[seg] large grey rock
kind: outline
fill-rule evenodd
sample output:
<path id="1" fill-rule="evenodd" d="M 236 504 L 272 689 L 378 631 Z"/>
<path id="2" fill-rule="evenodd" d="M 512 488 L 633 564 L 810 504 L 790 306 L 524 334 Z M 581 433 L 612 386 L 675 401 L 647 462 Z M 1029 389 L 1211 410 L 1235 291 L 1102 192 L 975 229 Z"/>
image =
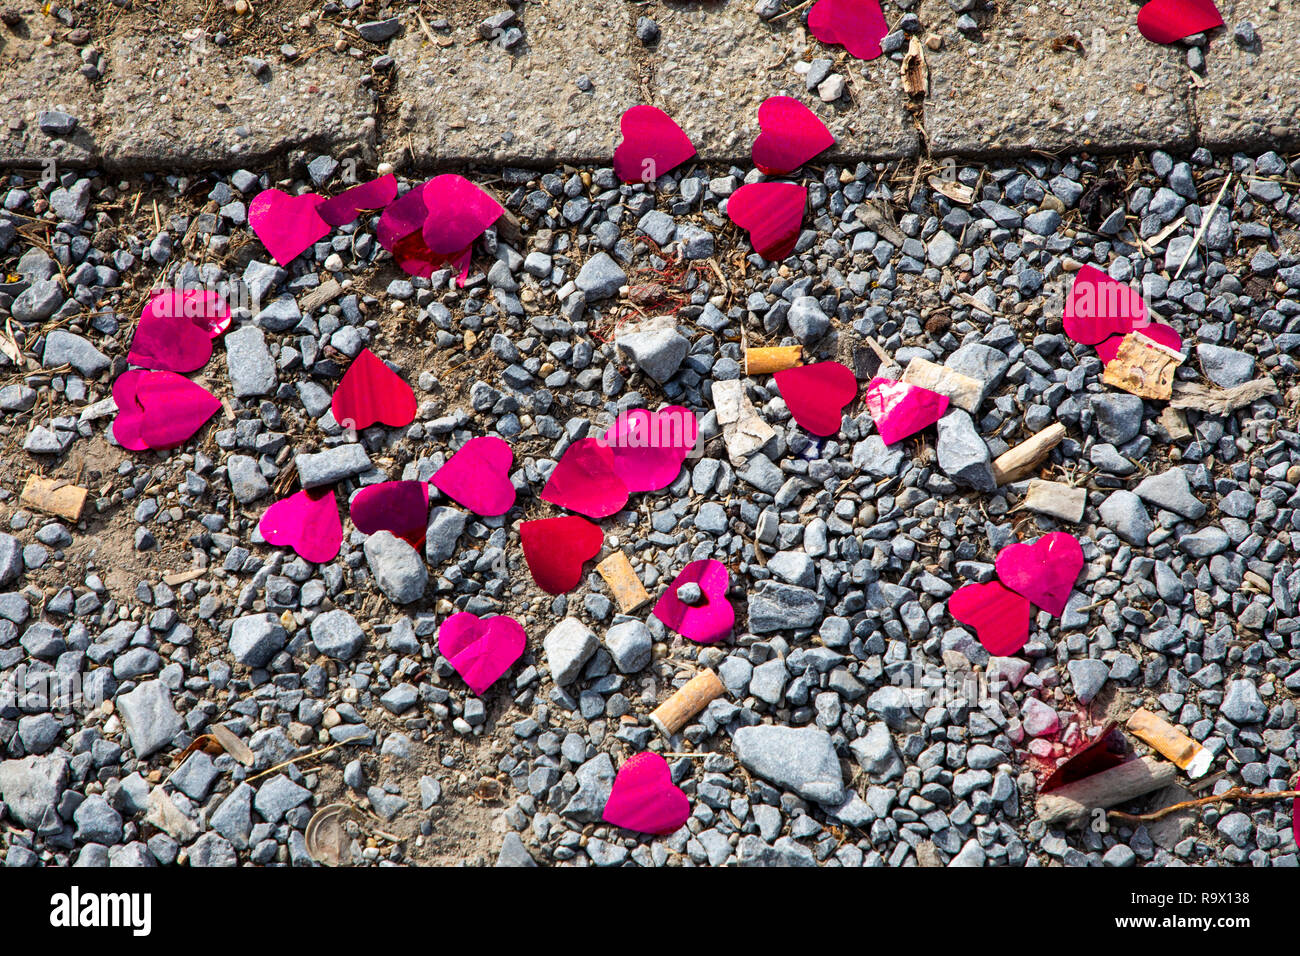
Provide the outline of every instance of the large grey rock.
<path id="1" fill-rule="evenodd" d="M 370 470 L 373 466 L 363 446 L 357 443 L 347 443 L 315 453 L 297 455 L 295 461 L 301 485 L 306 489 L 334 483 Z"/>
<path id="2" fill-rule="evenodd" d="M 448 560 L 455 554 L 457 542 L 466 525 L 468 514 L 455 508 L 442 506 L 431 509 L 426 531 L 425 548 L 425 558 L 429 565 L 436 567 Z"/>
<path id="3" fill-rule="evenodd" d="M 427 568 L 418 552 L 406 541 L 384 529 L 369 536 L 364 545 L 364 551 L 369 567 L 380 590 L 394 603 L 404 604 L 413 602 L 424 596 L 428 575 Z"/>
<path id="4" fill-rule="evenodd" d="M 845 796 L 842 772 L 829 734 L 819 729 L 769 725 L 758 725 L 738 729 L 732 736 L 734 755 L 746 769 L 769 782 L 811 801 L 829 804 L 840 804 Z"/>
<path id="5" fill-rule="evenodd" d="M 1244 352 L 1208 343 L 1200 343 L 1197 347 L 1197 354 L 1206 377 L 1215 385 L 1225 388 L 1231 388 L 1251 380 L 1254 374 L 1254 357 Z"/>
<path id="6" fill-rule="evenodd" d="M 1004 352 L 981 343 L 970 343 L 959 348 L 950 355 L 944 363 L 944 367 L 982 383 L 983 387 L 973 407 L 978 409 L 989 393 L 998 387 L 1012 363 L 1010 359 Z"/>
<path id="7" fill-rule="evenodd" d="M 111 366 L 111 360 L 96 348 L 85 338 L 62 329 L 56 329 L 47 334 L 42 359 L 44 367 L 51 368 L 67 364 L 89 378 L 97 377 Z"/>
<path id="8" fill-rule="evenodd" d="M 680 367 L 688 352 L 690 342 L 678 332 L 675 320 L 669 316 L 660 316 L 632 324 L 619 331 L 616 337 L 616 345 L 620 355 L 655 381 L 662 384 L 672 377 Z"/>
<path id="9" fill-rule="evenodd" d="M 313 643 L 320 652 L 335 660 L 344 661 L 351 660 L 365 644 L 365 633 L 352 615 L 340 609 L 336 609 L 318 615 L 311 623 L 310 631 Z"/>
<path id="10" fill-rule="evenodd" d="M 601 752 L 580 765 L 574 774 L 578 782 L 578 788 L 563 810 L 563 814 L 582 822 L 597 822 L 600 818 L 613 786 L 615 771 L 609 753 Z"/>
<path id="11" fill-rule="evenodd" d="M 102 795 L 94 794 L 86 798 L 74 812 L 73 819 L 76 825 L 76 839 L 84 842 L 111 845 L 117 844 L 123 838 L 123 820 L 121 815 L 109 805 Z"/>
<path id="12" fill-rule="evenodd" d="M 512 831 L 506 834 L 503 840 L 495 866 L 499 868 L 522 867 L 536 867 L 537 863 L 528 852 L 518 833 Z"/>
<path id="13" fill-rule="evenodd" d="M 275 388 L 277 383 L 276 368 L 266 344 L 263 330 L 253 325 L 246 325 L 229 332 L 224 336 L 228 374 L 234 394 L 238 398 L 256 397 L 270 394 Z"/>
<path id="14" fill-rule="evenodd" d="M 1157 475 L 1150 475 L 1142 480 L 1134 489 L 1134 493 L 1142 499 L 1163 509 L 1174 512 L 1188 519 L 1197 520 L 1205 514 L 1206 506 L 1192 493 L 1189 481 L 1183 469 L 1175 467 Z"/>
<path id="15" fill-rule="evenodd" d="M 955 482 L 982 492 L 993 492 L 997 486 L 992 469 L 990 452 L 987 445 L 980 436 L 969 413 L 963 410 L 950 408 L 940 419 L 937 426 L 937 462 L 941 471 Z"/>
<path id="16" fill-rule="evenodd" d="M 823 605 L 816 593 L 810 589 L 768 580 L 760 582 L 749 601 L 749 628 L 755 634 L 766 633 L 788 629 L 812 628 L 821 620 Z"/>
<path id="17" fill-rule="evenodd" d="M 48 814 L 52 819 L 58 819 L 54 809 L 68 783 L 68 761 L 64 755 L 57 753 L 49 756 L 29 756 L 19 760 L 0 761 L 0 798 L 8 808 L 9 815 L 24 828 L 34 830 L 39 828 Z"/>
<path id="18" fill-rule="evenodd" d="M 170 743 L 183 727 L 183 722 L 173 705 L 169 688 L 160 679 L 140 683 L 133 691 L 119 695 L 116 701 L 117 709 L 137 757 L 143 760 Z"/>
<path id="19" fill-rule="evenodd" d="M 14 319 L 21 323 L 32 323 L 43 322 L 51 317 L 62 305 L 65 300 L 61 286 L 55 279 L 45 279 L 34 282 L 14 299 L 10 311 Z"/>
<path id="20" fill-rule="evenodd" d="M 1130 544 L 1145 545 L 1149 536 L 1154 530 L 1155 526 L 1138 496 L 1131 491 L 1120 489 L 1111 493 L 1099 507 L 1099 514 L 1102 522 Z"/>
<path id="21" fill-rule="evenodd" d="M 1107 393 L 1093 396 L 1090 400 L 1098 436 L 1102 442 L 1120 446 L 1137 436 L 1141 428 L 1144 407 L 1142 399 L 1136 395 L 1117 393 Z"/>
<path id="22" fill-rule="evenodd" d="M 616 666 L 620 672 L 627 674 L 639 672 L 650 663 L 653 643 L 652 636 L 646 624 L 638 619 L 631 619 L 616 624 L 609 628 L 605 636 L 605 644 Z"/>
<path id="23" fill-rule="evenodd" d="M 284 647 L 288 640 L 287 632 L 276 615 L 268 613 L 241 616 L 235 620 L 231 627 L 229 645 L 231 653 L 239 664 L 254 668 L 265 667 L 278 652 Z"/>
<path id="24" fill-rule="evenodd" d="M 595 634 L 577 618 L 567 617 L 554 627 L 542 641 L 547 662 L 551 670 L 552 679 L 557 686 L 563 686 L 575 680 L 583 666 L 599 647 L 599 642 Z"/>
<path id="25" fill-rule="evenodd" d="M 1231 541 L 1228 535 L 1222 528 L 1215 526 L 1209 526 L 1191 534 L 1182 535 L 1177 539 L 1178 547 L 1194 558 L 1203 558 L 1224 552 L 1229 548 Z"/>
<path id="26" fill-rule="evenodd" d="M 251 785 L 241 782 L 222 802 L 212 814 L 209 821 L 214 831 L 222 836 L 238 849 L 248 849 L 252 830 L 252 805 L 254 791 Z"/>
<path id="27" fill-rule="evenodd" d="M 1260 696 L 1257 687 L 1251 679 L 1229 680 L 1219 712 L 1229 720 L 1237 724 L 1257 723 L 1263 721 L 1268 714 L 1268 708 Z"/>
<path id="28" fill-rule="evenodd" d="M 1101 660 L 1093 659 L 1068 661 L 1067 666 L 1076 697 L 1082 705 L 1091 703 L 1103 687 L 1109 675 L 1110 666 Z"/>
<path id="29" fill-rule="evenodd" d="M 627 279 L 626 274 L 608 254 L 602 251 L 596 254 L 583 265 L 574 282 L 590 301 L 606 298 L 616 295 Z"/>

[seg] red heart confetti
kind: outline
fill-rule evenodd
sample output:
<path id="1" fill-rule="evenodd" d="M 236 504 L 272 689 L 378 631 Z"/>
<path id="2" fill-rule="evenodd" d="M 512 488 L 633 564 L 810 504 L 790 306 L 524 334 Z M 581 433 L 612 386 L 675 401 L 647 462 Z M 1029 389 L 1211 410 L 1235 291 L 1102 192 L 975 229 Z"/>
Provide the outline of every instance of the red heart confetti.
<path id="1" fill-rule="evenodd" d="M 1195 34 L 1202 33 L 1223 25 L 1224 21 L 1213 0 L 1151 0 L 1140 9 L 1137 16 L 1138 29 L 1144 37 L 1156 43 L 1169 44 Z"/>
<path id="2" fill-rule="evenodd" d="M 549 594 L 561 594 L 572 590 L 581 580 L 583 563 L 597 555 L 602 548 L 604 536 L 600 527 L 578 516 L 560 516 L 551 518 L 521 522 L 519 529 L 525 560 L 536 583 Z"/>
<path id="3" fill-rule="evenodd" d="M 1126 759 L 1122 749 L 1123 744 L 1122 737 L 1116 733 L 1117 725 L 1112 721 L 1106 724 L 1098 735 L 1089 741 L 1085 740 L 1081 749 L 1054 767 L 1040 786 L 1039 793 L 1048 793 L 1061 787 L 1123 763 Z"/>
<path id="4" fill-rule="evenodd" d="M 342 528 L 333 486 L 300 491 L 271 505 L 263 515 L 259 523 L 259 531 L 266 542 L 273 545 L 290 547 L 305 560 L 317 563 L 325 563 L 333 560 L 341 550 Z"/>
<path id="5" fill-rule="evenodd" d="M 697 643 L 715 643 L 729 636 L 735 621 L 735 612 L 726 595 L 729 584 L 729 574 L 725 565 L 718 561 L 709 559 L 693 561 L 686 565 L 659 599 L 653 610 L 654 615 L 672 630 Z M 687 605 L 678 598 L 677 591 L 683 583 L 698 583 L 704 595 L 704 603 L 697 607 Z"/>
<path id="6" fill-rule="evenodd" d="M 629 492 L 654 491 L 667 487 L 676 479 L 686 458 L 694 448 L 698 433 L 698 422 L 693 412 L 681 406 L 667 406 L 653 413 L 645 409 L 631 409 L 621 413 L 612 425 L 598 439 L 612 450 L 614 470 Z"/>
<path id="7" fill-rule="evenodd" d="M 1020 650 L 1028 641 L 1030 618 L 1030 601 L 994 581 L 981 584 L 968 584 L 956 590 L 948 599 L 948 610 L 954 619 L 971 627 L 985 649 L 993 656 L 1008 656 Z"/>
<path id="8" fill-rule="evenodd" d="M 513 461 L 513 451 L 507 442 L 494 436 L 481 436 L 469 439 L 434 475 L 430 482 L 454 500 L 481 516 L 494 516 L 506 513 L 516 501 L 516 489 L 508 477 Z"/>
<path id="9" fill-rule="evenodd" d="M 340 226 L 354 221 L 362 211 L 382 209 L 394 201 L 397 193 L 396 175 L 388 174 L 357 185 L 340 194 L 322 201 L 317 208 L 318 215 L 330 226 Z"/>
<path id="10" fill-rule="evenodd" d="M 593 518 L 602 518 L 615 513 L 626 506 L 629 490 L 615 470 L 613 450 L 594 437 L 587 437 L 574 442 L 565 450 L 539 496 L 545 500 Z"/>
<path id="11" fill-rule="evenodd" d="M 865 396 L 865 405 L 875 424 L 883 442 L 889 445 L 912 435 L 937 422 L 948 409 L 949 397 L 915 385 L 883 378 L 875 378 L 868 385 Z"/>
<path id="12" fill-rule="evenodd" d="M 423 237 L 427 246 L 436 256 L 459 257 L 505 212 L 498 202 L 482 189 L 463 177 L 453 174 L 444 174 L 430 180 L 423 186 L 423 195 L 428 214 L 422 228 Z"/>
<path id="13" fill-rule="evenodd" d="M 672 782 L 671 771 L 664 757 L 653 752 L 640 752 L 631 757 L 619 768 L 601 817 L 610 824 L 640 833 L 666 835 L 674 832 L 684 826 L 690 815 L 690 803 L 685 793 Z"/>
<path id="14" fill-rule="evenodd" d="M 332 396 L 331 407 L 336 422 L 345 429 L 361 430 L 378 422 L 393 427 L 404 427 L 414 420 L 418 407 L 411 387 L 368 349 L 362 349 L 349 367 Z"/>
<path id="15" fill-rule="evenodd" d="M 482 620 L 472 613 L 461 612 L 452 615 L 444 621 L 438 632 L 438 652 L 447 659 L 474 693 L 480 696 L 522 656 L 527 644 L 526 632 L 515 619 L 500 615 Z"/>
<path id="16" fill-rule="evenodd" d="M 1139 335 L 1181 353 L 1183 345 L 1180 335 L 1170 326 L 1160 323 L 1150 323 L 1134 330 Z M 1113 335 L 1094 346 L 1103 363 L 1108 363 L 1114 359 L 1123 340 L 1124 335 Z"/>
<path id="17" fill-rule="evenodd" d="M 774 373 L 774 379 L 782 397 L 796 422 L 808 432 L 823 437 L 833 435 L 840 430 L 844 408 L 857 399 L 858 383 L 853 372 L 841 363 L 830 361 L 782 370 Z"/>
<path id="18" fill-rule="evenodd" d="M 863 60 L 873 60 L 882 54 L 881 40 L 888 34 L 888 26 L 878 0 L 819 0 L 808 13 L 808 26 L 811 33 L 822 43 L 843 45 L 853 56 Z"/>
<path id="19" fill-rule="evenodd" d="M 613 164 L 616 175 L 626 183 L 653 182 L 693 156 L 697 151 L 682 129 L 663 111 L 650 105 L 637 105 L 624 112 L 620 120 L 622 139 L 614 151 Z"/>
<path id="20" fill-rule="evenodd" d="M 1002 549 L 995 559 L 995 569 L 1000 580 L 1009 588 L 1032 601 L 1035 605 L 1058 617 L 1063 613 L 1076 580 L 1085 563 L 1082 548 L 1077 538 L 1066 532 L 1052 532 L 1041 537 L 1031 544 L 1014 544 Z"/>
<path id="21" fill-rule="evenodd" d="M 807 189 L 794 183 L 775 182 L 761 182 L 744 185 L 727 199 L 727 214 L 735 224 L 749 232 L 751 243 L 758 254 L 769 261 L 778 261 L 786 258 L 793 252 L 799 236 L 807 200 Z"/>
<path id="22" fill-rule="evenodd" d="M 751 152 L 753 163 L 766 175 L 789 173 L 835 143 L 834 137 L 814 112 L 794 97 L 772 96 L 763 101 L 758 110 L 758 119 L 761 132 L 754 142 Z"/>
<path id="23" fill-rule="evenodd" d="M 292 196 L 278 189 L 270 189 L 260 192 L 251 202 L 248 209 L 248 222 L 267 250 L 280 265 L 286 266 L 314 243 L 329 233 L 331 227 L 320 216 L 316 208 L 324 198 L 314 193 Z"/>
<path id="24" fill-rule="evenodd" d="M 1146 305 L 1138 291 L 1113 279 L 1095 267 L 1084 265 L 1077 273 L 1063 310 L 1063 326 L 1066 333 L 1073 341 L 1094 346 L 1113 334 L 1121 335 L 1148 325 Z"/>
<path id="25" fill-rule="evenodd" d="M 411 188 L 399 198 L 387 205 L 376 226 L 376 238 L 384 248 L 392 252 L 398 242 L 414 234 L 420 233 L 428 216 L 428 210 L 424 200 L 423 184 Z"/>
<path id="26" fill-rule="evenodd" d="M 358 530 L 368 535 L 385 530 L 405 540 L 418 550 L 423 545 L 427 528 L 429 508 L 429 485 L 422 481 L 403 480 L 377 483 L 360 489 L 351 499 L 349 509 L 351 520 Z"/>

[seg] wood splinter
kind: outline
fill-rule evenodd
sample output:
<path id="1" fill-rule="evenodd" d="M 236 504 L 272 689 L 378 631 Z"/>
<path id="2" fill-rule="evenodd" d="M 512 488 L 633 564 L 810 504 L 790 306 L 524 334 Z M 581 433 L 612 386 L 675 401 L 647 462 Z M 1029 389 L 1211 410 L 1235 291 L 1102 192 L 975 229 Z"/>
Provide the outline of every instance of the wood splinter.
<path id="1" fill-rule="evenodd" d="M 650 722 L 666 737 L 671 737 L 687 724 L 690 719 L 702 711 L 711 702 L 726 693 L 725 686 L 713 670 L 705 669 L 684 685 L 650 715 Z"/>
<path id="2" fill-rule="evenodd" d="M 751 375 L 767 374 L 792 368 L 801 364 L 802 358 L 802 346 L 779 346 L 777 347 L 767 347 L 747 348 L 745 352 L 746 374 Z"/>
<path id="3" fill-rule="evenodd" d="M 1038 432 L 1027 440 L 1012 448 L 993 461 L 992 468 L 995 480 L 1000 485 L 1020 480 L 1033 472 L 1066 435 L 1065 425 L 1057 422 Z"/>

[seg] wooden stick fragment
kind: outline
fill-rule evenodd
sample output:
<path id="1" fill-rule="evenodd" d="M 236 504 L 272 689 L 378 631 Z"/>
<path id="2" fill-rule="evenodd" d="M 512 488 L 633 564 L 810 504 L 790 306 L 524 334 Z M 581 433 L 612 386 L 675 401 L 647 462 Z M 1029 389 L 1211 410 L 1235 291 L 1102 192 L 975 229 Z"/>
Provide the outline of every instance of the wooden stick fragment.
<path id="1" fill-rule="evenodd" d="M 992 468 L 995 480 L 999 485 L 1019 480 L 1031 474 L 1063 439 L 1066 435 L 1066 427 L 1061 423 L 1057 422 L 1040 431 L 1028 439 L 999 456 L 992 464 Z"/>
<path id="2" fill-rule="evenodd" d="M 1037 816 L 1048 826 L 1078 827 L 1086 825 L 1092 817 L 1094 810 L 1108 808 L 1170 785 L 1174 782 L 1176 775 L 1175 765 L 1152 757 L 1146 757 L 1129 761 L 1066 785 L 1050 793 L 1039 796 L 1035 805 Z"/>
<path id="3" fill-rule="evenodd" d="M 713 670 L 706 669 L 689 681 L 653 712 L 649 718 L 653 725 L 666 737 L 670 737 L 687 724 L 689 720 L 704 709 L 711 702 L 726 692 L 725 686 Z"/>
<path id="4" fill-rule="evenodd" d="M 748 348 L 745 353 L 746 375 L 767 374 L 791 368 L 800 364 L 802 360 L 802 348 L 798 346 Z"/>
<path id="5" fill-rule="evenodd" d="M 63 518 L 72 522 L 79 521 L 88 495 L 88 490 L 65 481 L 56 480 L 33 474 L 28 479 L 21 493 L 21 500 L 23 504 L 34 509 Z"/>

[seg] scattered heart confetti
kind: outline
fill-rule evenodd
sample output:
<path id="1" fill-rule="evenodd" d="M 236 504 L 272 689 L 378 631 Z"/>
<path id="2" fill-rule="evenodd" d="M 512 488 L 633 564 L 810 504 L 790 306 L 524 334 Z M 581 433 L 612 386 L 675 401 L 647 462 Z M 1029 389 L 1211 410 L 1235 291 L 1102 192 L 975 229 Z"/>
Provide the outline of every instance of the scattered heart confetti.
<path id="1" fill-rule="evenodd" d="M 298 492 L 271 505 L 263 515 L 258 526 L 263 539 L 269 544 L 290 547 L 305 560 L 317 563 L 325 563 L 333 560 L 340 551 L 342 539 L 342 526 L 333 487 L 327 486 Z"/>
<path id="2" fill-rule="evenodd" d="M 114 436 L 122 446 L 134 450 L 175 448 L 188 440 L 221 408 L 220 401 L 203 387 L 183 376 L 169 371 L 128 372 L 118 377 L 114 384 L 113 397 L 120 411 L 114 424 Z"/>
<path id="3" fill-rule="evenodd" d="M 578 516 L 562 516 L 520 523 L 519 529 L 525 560 L 536 583 L 549 594 L 561 594 L 572 590 L 581 581 L 583 563 L 600 553 L 604 537 L 600 527 Z"/>
<path id="4" fill-rule="evenodd" d="M 481 188 L 459 175 L 445 173 L 430 180 L 423 187 L 424 201 L 428 214 L 421 230 L 425 243 L 436 256 L 459 257 L 505 212 L 500 204 Z"/>
<path id="5" fill-rule="evenodd" d="M 919 386 L 883 378 L 875 378 L 868 385 L 865 396 L 865 405 L 875 424 L 883 442 L 888 445 L 913 435 L 939 420 L 949 407 L 949 397 Z"/>
<path id="6" fill-rule="evenodd" d="M 1154 322 L 1133 330 L 1138 334 L 1156 343 L 1167 347 L 1181 353 L 1183 345 L 1180 335 L 1171 326 Z M 1123 335 L 1113 335 L 1095 346 L 1098 356 L 1107 364 L 1115 358 L 1124 337 Z"/>
<path id="7" fill-rule="evenodd" d="M 1085 264 L 1077 273 L 1063 309 L 1063 329 L 1071 339 L 1082 344 L 1097 345 L 1113 334 L 1122 335 L 1148 325 L 1146 306 L 1139 292 L 1127 285 L 1110 278 L 1106 273 Z"/>
<path id="8" fill-rule="evenodd" d="M 540 495 L 542 499 L 593 518 L 602 518 L 615 513 L 625 506 L 630 492 L 615 470 L 613 450 L 594 437 L 587 437 L 573 443 L 565 450 Z"/>
<path id="9" fill-rule="evenodd" d="M 729 584 L 729 574 L 725 565 L 715 559 L 693 561 L 686 565 L 659 599 L 653 610 L 654 615 L 672 630 L 697 643 L 715 643 L 729 636 L 735 621 L 735 612 L 726 595 Z M 683 583 L 698 583 L 704 595 L 704 603 L 697 607 L 688 606 L 677 597 L 677 590 Z"/>
<path id="10" fill-rule="evenodd" d="M 663 110 L 647 105 L 639 105 L 626 110 L 619 121 L 623 139 L 614 151 L 613 164 L 616 175 L 626 183 L 653 182 L 693 156 L 697 151 L 682 129 Z"/>
<path id="11" fill-rule="evenodd" d="M 1137 16 L 1138 29 L 1144 37 L 1156 43 L 1169 44 L 1195 34 L 1202 33 L 1223 25 L 1224 21 L 1213 0 L 1151 0 L 1140 9 Z"/>
<path id="12" fill-rule="evenodd" d="M 1126 759 L 1122 749 L 1123 745 L 1122 737 L 1116 733 L 1117 724 L 1112 721 L 1107 723 L 1097 737 L 1093 738 L 1075 753 L 1054 767 L 1039 788 L 1039 793 L 1048 793 L 1061 787 L 1123 763 Z"/>
<path id="13" fill-rule="evenodd" d="M 835 143 L 834 137 L 814 112 L 797 99 L 786 96 L 772 96 L 763 101 L 758 110 L 758 119 L 761 132 L 754 142 L 751 152 L 753 163 L 766 175 L 789 173 Z"/>
<path id="14" fill-rule="evenodd" d="M 287 265 L 314 243 L 328 234 L 331 227 L 319 215 L 317 207 L 324 199 L 313 192 L 295 197 L 275 188 L 261 191 L 248 206 L 248 223 L 275 260 L 282 266 Z"/>
<path id="15" fill-rule="evenodd" d="M 214 291 L 203 289 L 163 289 L 151 297 L 144 307 L 142 318 L 151 315 L 165 318 L 185 317 L 199 327 L 212 339 L 226 332 L 231 323 L 231 313 L 225 299 Z"/>
<path id="16" fill-rule="evenodd" d="M 484 619 L 466 611 L 451 615 L 445 620 L 438 632 L 438 652 L 447 659 L 475 694 L 480 696 L 522 656 L 527 642 L 525 631 L 515 619 L 501 615 Z"/>
<path id="17" fill-rule="evenodd" d="M 146 305 L 136 328 L 128 356 L 128 363 L 146 368 L 172 371 L 181 373 L 195 371 L 207 363 L 213 352 L 212 337 L 204 328 L 173 307 L 179 304 L 174 297 L 165 293 L 151 299 Z"/>
<path id="18" fill-rule="evenodd" d="M 968 584 L 955 591 L 948 599 L 948 610 L 954 619 L 971 627 L 985 649 L 993 656 L 1008 656 L 1020 650 L 1028 641 L 1031 608 L 1029 600 L 996 582 Z"/>
<path id="19" fill-rule="evenodd" d="M 413 187 L 385 208 L 376 226 L 376 238 L 385 249 L 392 253 L 398 242 L 414 234 L 420 233 L 428 216 L 428 209 L 424 200 L 423 184 Z M 422 236 L 419 244 L 424 245 Z"/>
<path id="20" fill-rule="evenodd" d="M 673 405 L 665 407 L 653 413 L 646 409 L 630 409 L 620 414 L 599 440 L 612 450 L 614 471 L 630 492 L 654 491 L 667 487 L 678 477 L 683 463 L 694 447 L 698 433 L 698 424 L 695 414 L 685 407 Z"/>
<path id="21" fill-rule="evenodd" d="M 368 535 L 385 530 L 405 540 L 418 550 L 423 544 L 426 534 L 429 511 L 429 485 L 422 481 L 403 480 L 378 483 L 361 488 L 351 499 L 349 509 L 352 522 L 358 530 Z"/>
<path id="22" fill-rule="evenodd" d="M 619 827 L 641 833 L 665 835 L 680 829 L 690 817 L 690 803 L 685 793 L 672 782 L 669 765 L 663 756 L 652 752 L 642 752 L 634 755 L 624 762 L 617 773 L 602 815 L 605 821 Z"/>
<path id="23" fill-rule="evenodd" d="M 414 393 L 409 385 L 368 349 L 362 349 L 343 376 L 332 397 L 331 406 L 335 421 L 345 429 L 362 430 L 378 422 L 393 427 L 404 427 L 414 420 L 417 409 Z"/>
<path id="24" fill-rule="evenodd" d="M 1014 544 L 1002 549 L 995 559 L 995 570 L 1001 582 L 1039 607 L 1058 617 L 1063 613 L 1076 580 L 1085 563 L 1082 548 L 1077 538 L 1067 532 L 1052 532 L 1041 537 L 1031 544 Z"/>
<path id="25" fill-rule="evenodd" d="M 873 60 L 882 54 L 881 40 L 890 32 L 878 0 L 819 0 L 808 13 L 808 29 L 822 43 L 843 45 L 853 56 L 863 60 Z"/>
<path id="26" fill-rule="evenodd" d="M 798 184 L 779 182 L 760 182 L 741 186 L 727 201 L 727 214 L 735 224 L 748 231 L 752 245 L 758 254 L 769 261 L 781 261 L 793 252 L 799 236 L 807 200 L 807 190 Z"/>
<path id="27" fill-rule="evenodd" d="M 390 250 L 398 266 L 409 274 L 423 278 L 430 278 L 435 268 L 444 261 L 430 251 L 425 243 L 421 232 L 417 231 L 396 241 Z M 460 282 L 463 286 L 463 277 Z"/>
<path id="28" fill-rule="evenodd" d="M 774 373 L 774 379 L 782 397 L 796 422 L 810 433 L 824 437 L 836 434 L 840 430 L 844 408 L 857 399 L 858 383 L 853 372 L 839 362 L 829 361 L 782 370 Z"/>
<path id="29" fill-rule="evenodd" d="M 322 201 L 317 208 L 318 215 L 330 226 L 340 226 L 354 221 L 362 211 L 383 209 L 396 199 L 397 183 L 395 174 L 388 174 L 357 185 L 340 194 Z"/>
<path id="30" fill-rule="evenodd" d="M 506 513 L 515 503 L 516 491 L 508 476 L 513 462 L 513 452 L 508 442 L 493 436 L 482 436 L 469 439 L 434 475 L 430 482 L 451 498 L 475 513 L 484 516 L 494 516 Z"/>

